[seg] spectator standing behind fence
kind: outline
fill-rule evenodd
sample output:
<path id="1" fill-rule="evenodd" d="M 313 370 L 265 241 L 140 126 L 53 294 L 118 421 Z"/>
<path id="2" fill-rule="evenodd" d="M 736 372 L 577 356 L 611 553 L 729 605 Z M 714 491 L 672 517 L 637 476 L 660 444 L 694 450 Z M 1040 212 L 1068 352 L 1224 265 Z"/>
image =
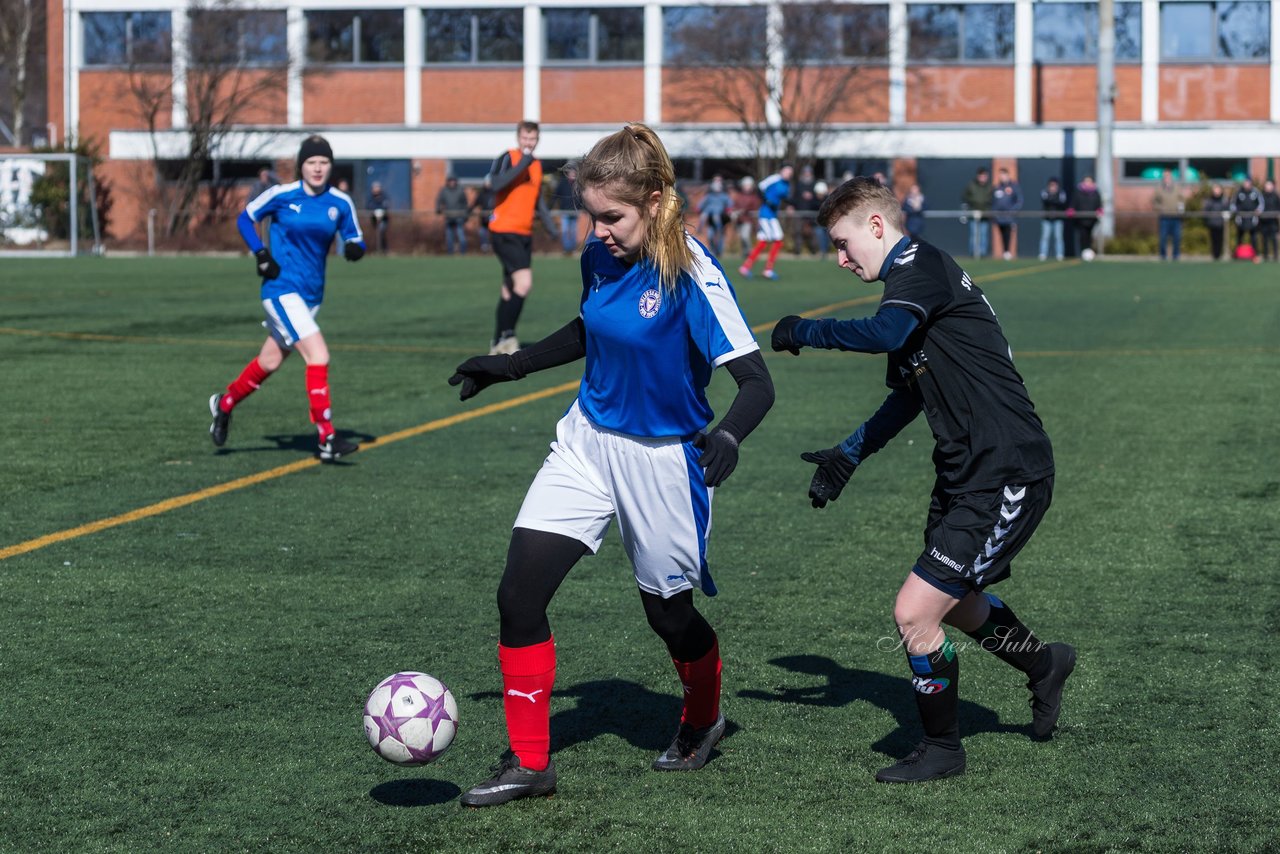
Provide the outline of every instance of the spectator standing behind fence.
<path id="1" fill-rule="evenodd" d="M 815 252 L 816 215 L 818 206 L 814 192 L 815 177 L 812 167 L 804 166 L 793 190 L 792 197 L 790 201 L 796 226 L 793 230 L 795 234 L 794 250 L 797 257 L 806 251 Z"/>
<path id="2" fill-rule="evenodd" d="M 251 201 L 259 196 L 280 182 L 268 167 L 263 166 L 258 172 L 258 180 L 253 184 L 247 197 L 246 202 Z"/>
<path id="3" fill-rule="evenodd" d="M 733 208 L 736 218 L 736 224 L 740 247 L 740 252 L 745 256 L 749 250 L 756 230 L 757 215 L 761 205 L 761 198 L 755 190 L 755 180 L 750 176 L 744 176 L 739 180 L 737 193 L 733 197 Z"/>
<path id="4" fill-rule="evenodd" d="M 553 194 L 551 206 L 559 220 L 561 248 L 565 255 L 573 254 L 578 247 L 578 205 L 575 188 L 577 175 L 577 170 L 571 166 L 566 166 L 562 171 Z"/>
<path id="5" fill-rule="evenodd" d="M 815 230 L 817 245 L 817 251 L 821 259 L 825 261 L 831 249 L 830 237 L 826 228 L 817 225 Z M 821 180 L 814 183 L 814 194 L 820 211 L 823 202 L 829 194 L 829 185 Z"/>
<path id="6" fill-rule="evenodd" d="M 722 176 L 717 174 L 713 176 L 698 206 L 700 224 L 705 231 L 712 254 L 718 257 L 723 253 L 725 229 L 730 221 L 733 204 L 731 196 L 727 191 Z"/>
<path id="7" fill-rule="evenodd" d="M 1262 196 L 1262 210 L 1266 212 L 1261 221 L 1260 230 L 1262 241 L 1262 254 L 1264 259 L 1274 261 L 1280 260 L 1280 242 L 1277 238 L 1280 234 L 1280 219 L 1276 219 L 1280 211 L 1280 195 L 1277 194 L 1275 181 L 1267 180 L 1264 184 Z"/>
<path id="8" fill-rule="evenodd" d="M 446 250 L 447 254 L 465 254 L 467 249 L 465 226 L 469 205 L 466 190 L 460 185 L 456 176 L 450 175 L 437 195 L 435 212 L 444 218 L 444 227 Z"/>
<path id="9" fill-rule="evenodd" d="M 375 239 L 374 245 L 379 253 L 385 254 L 388 250 L 388 235 L 390 202 L 380 181 L 372 181 L 367 206 L 370 211 Z"/>
<path id="10" fill-rule="evenodd" d="M 912 184 L 903 199 L 902 208 L 907 235 L 913 243 L 922 238 L 925 226 L 926 199 L 918 184 Z"/>
<path id="11" fill-rule="evenodd" d="M 477 228 L 481 253 L 487 253 L 491 251 L 491 239 L 488 224 L 493 211 L 494 197 L 493 190 L 481 184 L 477 189 L 473 200 L 469 208 L 469 212 L 475 212 L 477 219 Z"/>
<path id="12" fill-rule="evenodd" d="M 1257 232 L 1259 224 L 1259 213 L 1264 210 L 1262 197 L 1250 178 L 1246 177 L 1232 199 L 1231 206 L 1237 231 L 1235 245 L 1236 250 L 1243 244 L 1246 235 L 1256 257 L 1257 251 Z"/>
<path id="13" fill-rule="evenodd" d="M 1064 260 L 1064 213 L 1067 207 L 1067 194 L 1056 177 L 1050 177 L 1040 193 L 1042 213 L 1038 258 L 1042 261 L 1046 260 L 1050 251 L 1052 242 L 1056 260 L 1060 261 Z"/>
<path id="14" fill-rule="evenodd" d="M 1100 194 L 1092 177 L 1086 175 L 1073 191 L 1070 198 L 1067 216 L 1073 220 L 1080 242 L 1079 250 L 1082 255 L 1086 249 L 1092 252 L 1093 232 L 1103 212 Z"/>
<path id="15" fill-rule="evenodd" d="M 1182 241 L 1182 215 L 1185 205 L 1182 195 L 1174 184 L 1171 170 L 1163 170 L 1160 186 L 1156 190 L 1153 196 L 1152 207 L 1158 214 L 1159 255 L 1161 260 L 1179 261 Z"/>
<path id="16" fill-rule="evenodd" d="M 1018 183 L 1010 177 L 1009 169 L 1001 168 L 998 172 L 998 180 L 992 191 L 992 207 L 996 225 L 999 230 L 1004 260 L 1011 260 L 1013 256 L 1012 250 L 1014 238 L 1015 216 L 1023 208 L 1023 197 Z"/>
<path id="17" fill-rule="evenodd" d="M 1222 259 L 1224 244 L 1224 236 L 1227 216 L 1230 208 L 1230 202 L 1225 194 L 1222 186 L 1214 184 L 1211 188 L 1210 194 L 1204 201 L 1202 209 L 1206 215 L 1205 222 L 1209 234 L 1212 259 L 1217 261 Z"/>
<path id="18" fill-rule="evenodd" d="M 988 254 L 990 245 L 990 227 L 985 214 L 992 208 L 993 190 L 990 183 L 990 172 L 986 167 L 979 167 L 973 180 L 968 184 L 962 194 L 962 207 L 971 213 L 968 219 L 969 225 L 969 247 L 970 255 L 976 258 L 984 257 Z"/>

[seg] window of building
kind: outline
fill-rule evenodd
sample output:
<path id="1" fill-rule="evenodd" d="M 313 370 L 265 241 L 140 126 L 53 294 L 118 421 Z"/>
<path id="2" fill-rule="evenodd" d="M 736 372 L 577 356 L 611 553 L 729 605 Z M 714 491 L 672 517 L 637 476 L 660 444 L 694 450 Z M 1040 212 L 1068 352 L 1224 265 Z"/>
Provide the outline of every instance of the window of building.
<path id="1" fill-rule="evenodd" d="M 916 4 L 908 5 L 908 53 L 911 60 L 922 62 L 982 62 L 1005 63 L 1012 61 L 1014 42 L 1014 5 L 1010 3 L 989 4 L 976 3 L 964 5 Z"/>
<path id="2" fill-rule="evenodd" d="M 426 35 L 425 62 L 438 64 L 519 63 L 523 61 L 523 11 L 519 9 L 430 9 L 425 12 Z"/>
<path id="3" fill-rule="evenodd" d="M 305 13 L 308 33 L 307 58 L 310 63 L 357 63 L 386 64 L 403 62 L 403 45 L 404 13 L 397 10 L 344 10 L 340 11 L 309 11 Z"/>
<path id="4" fill-rule="evenodd" d="M 554 62 L 583 62 L 594 63 L 643 61 L 644 39 L 643 9 L 639 8 L 575 9 L 545 9 L 543 16 L 546 60 Z"/>
<path id="5" fill-rule="evenodd" d="M 288 63 L 286 12 L 232 9 L 193 10 L 190 20 L 190 40 L 192 59 L 197 64 L 283 65 Z"/>
<path id="6" fill-rule="evenodd" d="M 86 66 L 114 66 L 155 64 L 168 65 L 172 62 L 171 17 L 170 12 L 104 12 L 106 13 L 83 13 L 83 61 Z"/>
<path id="7" fill-rule="evenodd" d="M 1161 58 L 1176 60 L 1265 60 L 1269 58 L 1270 6 L 1269 2 L 1165 2 L 1160 5 Z"/>
<path id="8" fill-rule="evenodd" d="M 782 7 L 785 52 L 790 61 L 804 63 L 885 62 L 888 55 L 888 5 L 825 4 L 787 4 Z"/>
<path id="9" fill-rule="evenodd" d="M 766 9 L 762 6 L 687 6 L 683 7 L 663 7 L 663 22 L 664 63 L 674 66 L 723 66 L 764 65 L 766 51 Z"/>
<path id="10" fill-rule="evenodd" d="M 1036 3 L 1032 6 L 1034 13 L 1034 59 L 1038 62 L 1094 62 L 1097 57 L 1098 25 L 1098 3 L 1067 2 L 1063 3 Z M 1115 57 L 1118 62 L 1141 62 L 1141 4 L 1137 2 L 1115 3 Z"/>

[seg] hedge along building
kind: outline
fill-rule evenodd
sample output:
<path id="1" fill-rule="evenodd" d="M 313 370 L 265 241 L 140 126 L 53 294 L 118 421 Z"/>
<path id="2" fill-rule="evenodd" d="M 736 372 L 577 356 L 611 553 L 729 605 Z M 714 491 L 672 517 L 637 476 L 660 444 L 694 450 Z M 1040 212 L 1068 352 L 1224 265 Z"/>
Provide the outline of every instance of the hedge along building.
<path id="1" fill-rule="evenodd" d="M 484 0 L 424 0 L 391 10 L 374 0 L 311 0 L 302 3 L 143 0 L 49 0 L 49 118 L 64 134 L 97 141 L 107 161 L 100 174 L 114 186 L 113 232 L 118 238 L 143 229 L 156 155 L 169 176 L 194 159 L 191 133 L 208 125 L 210 101 L 232 89 L 251 90 L 217 128 L 202 175 L 206 186 L 249 185 L 264 162 L 275 162 L 283 178 L 302 135 L 318 131 L 330 139 L 359 204 L 373 179 L 389 188 L 395 207 L 428 210 L 448 172 L 473 183 L 514 139 L 514 124 L 526 118 L 542 123 L 541 157 L 550 164 L 584 153 L 600 135 L 637 118 L 658 128 L 685 177 L 699 179 L 720 168 L 751 170 L 790 156 L 816 160 L 819 176 L 883 170 L 900 190 L 919 180 L 934 210 L 953 208 L 978 165 L 1011 168 L 1035 208 L 1034 192 L 1052 174 L 1071 182 L 1095 171 L 1097 2 L 807 2 L 759 0 L 613 2 Z M 1280 0 L 1143 0 L 1116 3 L 1116 209 L 1145 209 L 1158 171 L 1171 167 L 1181 180 L 1270 175 L 1280 108 L 1280 65 L 1273 60 Z M 954 220 L 938 220 L 930 236 L 957 252 L 964 247 L 963 228 Z M 210 63 L 226 70 L 206 92 Z M 1036 234 L 1021 228 L 1024 253 Z"/>

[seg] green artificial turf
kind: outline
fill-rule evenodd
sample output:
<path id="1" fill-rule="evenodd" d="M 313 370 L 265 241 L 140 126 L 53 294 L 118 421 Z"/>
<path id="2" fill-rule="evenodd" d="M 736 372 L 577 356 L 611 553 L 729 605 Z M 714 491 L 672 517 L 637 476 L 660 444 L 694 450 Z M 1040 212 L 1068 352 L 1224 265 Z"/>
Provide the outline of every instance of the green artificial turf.
<path id="1" fill-rule="evenodd" d="M 894 595 L 918 551 L 931 482 L 931 438 L 922 419 L 860 468 L 839 502 L 815 512 L 805 496 L 811 470 L 797 455 L 840 441 L 883 400 L 884 358 L 838 353 L 766 354 L 777 389 L 776 408 L 743 446 L 739 470 L 717 494 L 710 555 L 721 596 L 696 601 L 720 633 L 729 734 L 700 773 L 657 775 L 647 767 L 675 731 L 679 686 L 661 643 L 648 631 L 617 536 L 573 571 L 550 608 L 559 654 L 551 740 L 561 782 L 556 797 L 483 811 L 459 809 L 455 796 L 484 777 L 504 745 L 494 599 L 511 523 L 572 393 L 563 391 L 464 421 L 442 420 L 574 380 L 571 366 L 491 389 L 464 405 L 445 381 L 455 364 L 487 347 L 499 277 L 493 258 L 335 261 L 320 322 L 331 348 L 335 424 L 368 445 L 347 464 L 276 471 L 311 454 L 301 360 L 296 357 L 236 411 L 224 450 L 209 444 L 207 402 L 256 352 L 262 337 L 256 279 L 246 258 L 5 260 L 0 268 L 0 365 L 4 365 L 0 550 L 23 546 L 0 564 L 0 851 L 78 850 L 1181 851 L 1275 850 L 1280 538 L 1280 466 L 1274 454 L 1280 375 L 1280 288 L 1274 266 L 978 263 L 967 266 L 996 309 L 1058 457 L 1055 504 L 999 593 L 1043 639 L 1071 641 L 1080 652 L 1056 738 L 1033 743 L 1022 676 L 981 651 L 962 649 L 961 720 L 969 761 L 965 776 L 918 787 L 876 785 L 871 775 L 911 749 L 920 732 L 891 616 Z M 400 669 L 432 672 L 455 691 L 462 719 L 456 743 L 434 766 L 402 770 L 375 757 L 360 730 L 363 698 L 380 679 Z M 780 282 L 738 281 L 738 295 L 751 324 L 879 293 L 831 264 L 783 261 Z M 578 313 L 577 261 L 539 258 L 520 334 L 533 340 Z M 710 396 L 722 413 L 734 384 L 718 371 Z M 263 472 L 271 477 L 212 496 L 203 491 Z M 199 499 L 167 511 L 154 505 L 183 495 Z M 76 527 L 111 518 L 119 523 L 82 535 Z M 874 301 L 838 313 L 871 313 Z"/>

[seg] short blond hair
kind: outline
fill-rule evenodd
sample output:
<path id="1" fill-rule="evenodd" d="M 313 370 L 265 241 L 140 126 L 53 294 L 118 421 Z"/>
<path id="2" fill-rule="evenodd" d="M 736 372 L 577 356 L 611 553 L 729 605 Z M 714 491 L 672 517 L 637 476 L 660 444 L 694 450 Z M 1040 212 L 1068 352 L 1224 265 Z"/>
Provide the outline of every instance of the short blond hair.
<path id="1" fill-rule="evenodd" d="M 904 227 L 901 205 L 891 190 L 874 179 L 860 176 L 846 181 L 829 194 L 821 205 L 817 214 L 817 223 L 824 228 L 829 228 L 838 220 L 848 215 L 865 211 L 879 213 L 884 217 L 886 223 L 901 231 Z"/>

